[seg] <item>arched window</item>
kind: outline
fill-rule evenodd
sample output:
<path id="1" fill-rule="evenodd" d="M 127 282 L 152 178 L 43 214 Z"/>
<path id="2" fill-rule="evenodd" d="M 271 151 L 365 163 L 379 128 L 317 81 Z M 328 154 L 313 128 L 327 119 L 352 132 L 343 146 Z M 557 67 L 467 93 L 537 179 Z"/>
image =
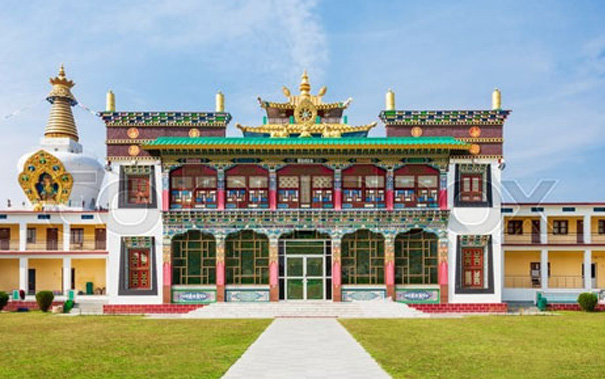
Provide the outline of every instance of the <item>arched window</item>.
<path id="1" fill-rule="evenodd" d="M 408 165 L 394 172 L 394 205 L 396 208 L 419 207 L 428 207 L 433 208 L 438 207 L 439 181 L 439 170 L 425 165 Z"/>
<path id="2" fill-rule="evenodd" d="M 343 208 L 385 208 L 385 179 L 386 171 L 378 167 L 371 165 L 357 165 L 342 171 L 342 189 L 343 193 L 342 204 Z"/>
<path id="3" fill-rule="evenodd" d="M 269 186 L 269 180 L 268 171 L 258 166 L 252 165 L 240 165 L 230 169 L 225 172 L 226 182 L 226 208 L 269 208 L 269 198 L 268 194 Z"/>
<path id="4" fill-rule="evenodd" d="M 196 230 L 191 230 L 184 234 L 174 237 L 172 241 L 172 260 L 173 274 L 172 283 L 175 285 L 211 285 L 216 283 L 216 245 L 215 238 L 210 234 L 203 233 Z"/>
<path id="5" fill-rule="evenodd" d="M 170 174 L 170 200 L 172 209 L 207 208 L 217 208 L 217 174 L 215 170 L 203 165 L 187 165 L 174 170 Z"/>
<path id="6" fill-rule="evenodd" d="M 269 241 L 266 235 L 257 233 L 251 230 L 244 230 L 229 235 L 226 239 L 225 244 L 225 282 L 227 285 L 234 284 L 238 285 L 247 284 L 269 284 Z"/>
<path id="7" fill-rule="evenodd" d="M 344 236 L 341 243 L 341 260 L 342 284 L 346 285 L 351 284 L 384 284 L 384 237 L 380 234 L 372 232 L 368 230 L 359 230 L 354 233 L 350 234 Z"/>
<path id="8" fill-rule="evenodd" d="M 438 252 L 437 250 L 438 240 L 436 235 L 419 229 L 415 229 L 409 232 L 397 235 L 395 242 L 395 284 L 402 284 L 406 285 L 413 284 L 438 284 Z"/>
<path id="9" fill-rule="evenodd" d="M 281 169 L 277 172 L 278 188 L 278 208 L 333 208 L 333 171 L 321 165 L 291 165 Z"/>

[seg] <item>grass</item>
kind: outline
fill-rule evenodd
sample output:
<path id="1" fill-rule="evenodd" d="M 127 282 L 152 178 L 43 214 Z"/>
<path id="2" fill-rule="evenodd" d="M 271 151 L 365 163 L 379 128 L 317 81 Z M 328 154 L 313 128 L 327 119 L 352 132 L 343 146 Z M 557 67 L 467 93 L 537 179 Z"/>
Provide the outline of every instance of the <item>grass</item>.
<path id="1" fill-rule="evenodd" d="M 421 378 L 425 377 L 460 378 L 603 378 L 605 374 L 605 314 L 571 312 L 556 316 L 504 316 L 470 317 L 458 319 L 346 320 L 340 321 L 386 371 L 396 378 Z"/>
<path id="2" fill-rule="evenodd" d="M 219 378 L 234 363 L 269 324 L 270 320 L 151 320 L 133 316 L 90 316 L 68 317 L 32 312 L 27 314 L 19 313 L 0 313 L 0 377 L 71 377 L 130 377 L 135 378 L 174 377 Z"/>

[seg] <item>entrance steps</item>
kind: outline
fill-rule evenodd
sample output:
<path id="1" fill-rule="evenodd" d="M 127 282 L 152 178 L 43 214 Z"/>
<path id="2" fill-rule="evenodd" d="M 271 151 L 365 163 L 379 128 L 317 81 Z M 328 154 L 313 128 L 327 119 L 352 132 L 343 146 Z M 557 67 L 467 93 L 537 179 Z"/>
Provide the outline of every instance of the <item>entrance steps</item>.
<path id="1" fill-rule="evenodd" d="M 262 303 L 215 303 L 195 310 L 180 316 L 182 318 L 205 318 L 209 319 L 216 318 L 220 319 L 255 318 L 404 318 L 429 317 L 429 315 L 401 303 L 385 300 L 377 301 L 343 302 L 319 301 L 293 301 Z"/>
<path id="2" fill-rule="evenodd" d="M 70 314 L 83 315 L 98 315 L 103 314 L 103 305 L 109 303 L 106 301 L 85 301 L 79 302 L 79 301 L 74 304 L 74 306 L 70 312 Z"/>

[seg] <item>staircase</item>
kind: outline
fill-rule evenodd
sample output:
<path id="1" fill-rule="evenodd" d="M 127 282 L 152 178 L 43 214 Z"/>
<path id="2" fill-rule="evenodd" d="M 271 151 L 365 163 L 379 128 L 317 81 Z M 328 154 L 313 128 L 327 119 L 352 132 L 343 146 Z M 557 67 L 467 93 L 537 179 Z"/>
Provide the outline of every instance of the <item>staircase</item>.
<path id="1" fill-rule="evenodd" d="M 85 301 L 83 302 L 75 302 L 74 306 L 70 312 L 70 314 L 85 315 L 98 315 L 103 314 L 103 305 L 108 303 L 105 301 Z"/>
<path id="2" fill-rule="evenodd" d="M 404 318 L 429 317 L 429 315 L 409 307 L 405 304 L 381 300 L 379 301 L 347 302 L 311 301 L 297 302 L 293 301 L 264 303 L 215 303 L 195 310 L 180 316 L 182 318 L 230 319 L 237 318 Z"/>

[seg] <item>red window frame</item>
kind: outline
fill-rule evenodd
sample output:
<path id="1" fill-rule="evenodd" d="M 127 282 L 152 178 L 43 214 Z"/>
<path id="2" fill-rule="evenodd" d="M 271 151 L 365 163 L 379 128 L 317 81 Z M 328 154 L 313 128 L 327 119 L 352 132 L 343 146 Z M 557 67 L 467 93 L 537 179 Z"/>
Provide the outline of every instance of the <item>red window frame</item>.
<path id="1" fill-rule="evenodd" d="M 151 204 L 152 200 L 151 193 L 151 180 L 150 175 L 146 174 L 128 174 L 126 178 L 127 184 L 127 203 L 132 205 L 145 204 Z"/>
<path id="2" fill-rule="evenodd" d="M 218 180 L 216 170 L 203 165 L 187 165 L 174 170 L 170 174 L 170 204 L 171 208 L 181 208 L 185 209 L 194 208 L 216 208 L 217 204 Z M 209 187 L 197 186 L 196 181 L 199 177 L 214 178 L 215 186 Z M 191 178 L 192 186 L 173 186 L 173 180 L 175 177 Z M 179 200 L 179 196 L 186 191 L 191 192 L 189 201 Z"/>
<path id="3" fill-rule="evenodd" d="M 129 270 L 128 274 L 129 282 L 129 289 L 150 289 L 151 285 L 150 270 L 150 249 L 132 249 L 128 251 L 128 258 L 129 262 L 128 264 Z"/>
<path id="4" fill-rule="evenodd" d="M 484 249 L 480 247 L 464 247 L 462 250 L 462 268 L 463 286 L 466 288 L 484 288 L 485 281 L 484 274 L 484 262 L 485 258 Z"/>
<path id="5" fill-rule="evenodd" d="M 460 173 L 460 200 L 464 202 L 483 202 L 483 174 L 477 173 Z M 465 182 L 468 182 L 468 188 L 465 183 Z"/>
<path id="6" fill-rule="evenodd" d="M 402 207 L 416 207 L 421 206 L 434 207 L 438 207 L 439 185 L 439 170 L 425 165 L 408 165 L 393 172 L 394 204 L 404 205 Z M 409 176 L 413 177 L 413 186 L 398 186 L 397 181 L 397 176 Z M 430 176 L 434 177 L 436 186 L 430 187 L 421 186 L 419 182 L 419 177 Z M 418 200 L 425 197 L 433 198 L 432 202 L 428 200 Z M 422 191 L 427 191 L 426 196 L 419 196 Z"/>
<path id="7" fill-rule="evenodd" d="M 332 170 L 322 165 L 291 165 L 280 169 L 277 173 L 277 200 L 279 208 L 300 208 L 303 206 L 311 208 L 331 208 L 333 205 L 334 175 Z M 310 204 L 301 204 L 301 189 L 302 177 L 309 176 L 310 184 Z M 313 183 L 315 177 L 323 177 L 328 176 L 332 178 L 332 186 L 328 188 L 315 187 Z M 298 188 L 280 186 L 280 177 L 285 177 L 287 176 L 298 177 Z M 297 201 L 289 200 L 289 196 L 284 196 L 281 191 L 288 191 L 295 194 Z M 314 201 L 317 190 L 323 201 Z"/>
<path id="8" fill-rule="evenodd" d="M 264 209 L 269 208 L 269 183 L 270 179 L 268 170 L 262 168 L 254 165 L 238 165 L 226 171 L 225 174 L 226 208 L 257 208 Z M 258 188 L 250 188 L 250 177 L 265 177 L 267 186 Z M 229 177 L 243 176 L 245 181 L 244 187 L 229 187 Z M 262 199 L 257 202 L 258 198 Z"/>
<path id="9" fill-rule="evenodd" d="M 342 207 L 359 208 L 385 208 L 386 192 L 386 171 L 378 167 L 371 165 L 357 165 L 342 171 Z M 367 186 L 366 179 L 368 177 L 382 177 L 383 186 L 379 187 L 373 187 Z M 361 177 L 361 182 L 359 186 L 347 186 L 347 177 Z M 359 200 L 353 199 L 348 201 L 348 191 L 360 191 L 361 199 Z M 367 201 L 365 200 L 373 195 L 381 199 L 377 201 Z"/>

